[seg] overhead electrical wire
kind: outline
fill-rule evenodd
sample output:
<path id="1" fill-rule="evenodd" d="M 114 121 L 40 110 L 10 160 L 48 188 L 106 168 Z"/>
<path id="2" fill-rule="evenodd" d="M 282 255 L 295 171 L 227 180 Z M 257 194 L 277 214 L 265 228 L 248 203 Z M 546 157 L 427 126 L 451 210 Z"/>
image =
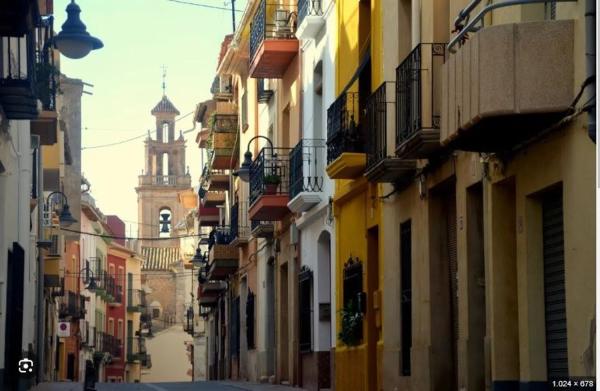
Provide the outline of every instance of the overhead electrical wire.
<path id="1" fill-rule="evenodd" d="M 188 5 L 218 10 L 232 11 L 232 9 L 223 7 L 210 5 L 206 4 L 192 2 L 188 1 L 178 0 L 166 0 L 175 3 Z M 241 10 L 237 10 L 236 8 L 235 12 L 244 12 Z"/>
<path id="2" fill-rule="evenodd" d="M 149 131 L 147 131 L 147 132 L 131 138 L 111 143 L 92 146 L 81 147 L 81 150 L 84 150 L 102 148 L 109 147 L 119 145 L 139 139 L 143 137 L 147 136 Z M 175 122 L 177 122 L 180 120 L 185 118 L 194 113 L 194 111 L 191 111 L 176 119 Z"/>
<path id="3" fill-rule="evenodd" d="M 201 238 L 208 238 L 208 234 L 190 234 L 173 236 L 165 237 L 138 237 L 122 236 L 101 234 L 71 229 L 63 227 L 58 228 L 62 231 L 84 235 L 99 237 L 107 239 L 133 240 L 155 241 L 188 238 L 196 237 Z"/>

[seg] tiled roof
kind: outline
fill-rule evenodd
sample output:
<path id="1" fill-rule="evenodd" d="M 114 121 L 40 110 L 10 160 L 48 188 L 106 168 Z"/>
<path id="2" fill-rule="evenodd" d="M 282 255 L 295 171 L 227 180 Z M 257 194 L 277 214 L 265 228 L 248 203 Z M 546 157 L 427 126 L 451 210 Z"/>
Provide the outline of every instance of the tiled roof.
<path id="1" fill-rule="evenodd" d="M 157 113 L 175 113 L 176 115 L 180 115 L 180 113 L 170 100 L 164 94 L 160 102 L 158 102 L 156 106 L 152 109 L 151 114 L 153 115 Z"/>
<path id="2" fill-rule="evenodd" d="M 144 260 L 142 266 L 142 270 L 170 270 L 172 265 L 180 260 L 179 247 L 142 247 L 142 256 Z"/>

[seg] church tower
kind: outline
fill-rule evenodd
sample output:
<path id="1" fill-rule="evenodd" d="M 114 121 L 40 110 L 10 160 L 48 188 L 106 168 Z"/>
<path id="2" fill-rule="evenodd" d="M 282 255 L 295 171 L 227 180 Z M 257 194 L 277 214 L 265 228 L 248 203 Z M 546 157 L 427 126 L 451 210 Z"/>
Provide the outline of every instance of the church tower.
<path id="1" fill-rule="evenodd" d="M 180 113 L 164 93 L 162 98 L 151 111 L 156 123 L 155 138 L 149 133 L 145 141 L 145 168 L 139 178 L 139 184 L 136 190 L 138 197 L 138 237 L 144 238 L 165 237 L 171 237 L 174 227 L 185 215 L 186 211 L 179 202 L 178 193 L 191 187 L 191 178 L 185 164 L 185 141 L 181 132 L 176 139 L 175 119 Z M 140 240 L 141 247 L 179 247 L 179 239 L 152 241 Z"/>

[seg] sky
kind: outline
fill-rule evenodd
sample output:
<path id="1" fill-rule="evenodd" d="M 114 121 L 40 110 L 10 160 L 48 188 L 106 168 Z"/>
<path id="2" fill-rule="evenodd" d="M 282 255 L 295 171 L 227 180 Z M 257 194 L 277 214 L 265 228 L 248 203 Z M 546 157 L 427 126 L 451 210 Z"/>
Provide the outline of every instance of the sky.
<path id="1" fill-rule="evenodd" d="M 137 235 L 137 199 L 135 188 L 144 165 L 144 137 L 115 146 L 91 149 L 85 148 L 117 142 L 147 133 L 148 128 L 154 132 L 155 124 L 150 111 L 162 97 L 162 66 L 166 67 L 166 94 L 183 116 L 194 110 L 197 103 L 211 98 L 210 87 L 216 73 L 217 58 L 224 35 L 232 33 L 231 11 L 204 8 L 165 0 L 76 0 L 82 11 L 81 18 L 89 33 L 103 41 L 104 48 L 92 52 L 83 59 L 71 60 L 61 55 L 61 72 L 70 78 L 77 78 L 92 85 L 83 89 L 93 95 L 84 94 L 82 100 L 82 172 L 91 183 L 91 193 L 104 214 L 116 214 L 127 223 L 127 234 Z M 200 152 L 195 143 L 196 131 L 184 135 L 187 141 L 186 163 L 190 168 L 193 186 L 197 185 L 201 171 Z M 65 8 L 71 0 L 54 0 L 55 31 L 59 31 L 66 18 Z M 192 114 L 176 122 L 176 135 L 193 127 Z M 188 0 L 192 2 L 230 9 L 230 3 L 223 0 Z M 247 0 L 237 0 L 235 4 L 238 10 L 244 10 Z M 236 23 L 243 13 L 237 12 Z"/>

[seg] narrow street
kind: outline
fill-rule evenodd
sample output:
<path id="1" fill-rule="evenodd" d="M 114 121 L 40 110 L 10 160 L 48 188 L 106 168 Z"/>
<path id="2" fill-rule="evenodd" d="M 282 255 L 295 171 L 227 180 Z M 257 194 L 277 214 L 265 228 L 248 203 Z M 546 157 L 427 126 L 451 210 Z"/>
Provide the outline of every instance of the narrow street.
<path id="1" fill-rule="evenodd" d="M 158 333 L 152 338 L 146 339 L 146 345 L 148 352 L 152 359 L 152 368 L 142 370 L 141 383 L 166 382 L 174 382 L 191 381 L 191 377 L 186 373 L 191 366 L 186 354 L 185 341 L 191 341 L 190 335 L 184 332 L 181 325 L 176 325 Z"/>

